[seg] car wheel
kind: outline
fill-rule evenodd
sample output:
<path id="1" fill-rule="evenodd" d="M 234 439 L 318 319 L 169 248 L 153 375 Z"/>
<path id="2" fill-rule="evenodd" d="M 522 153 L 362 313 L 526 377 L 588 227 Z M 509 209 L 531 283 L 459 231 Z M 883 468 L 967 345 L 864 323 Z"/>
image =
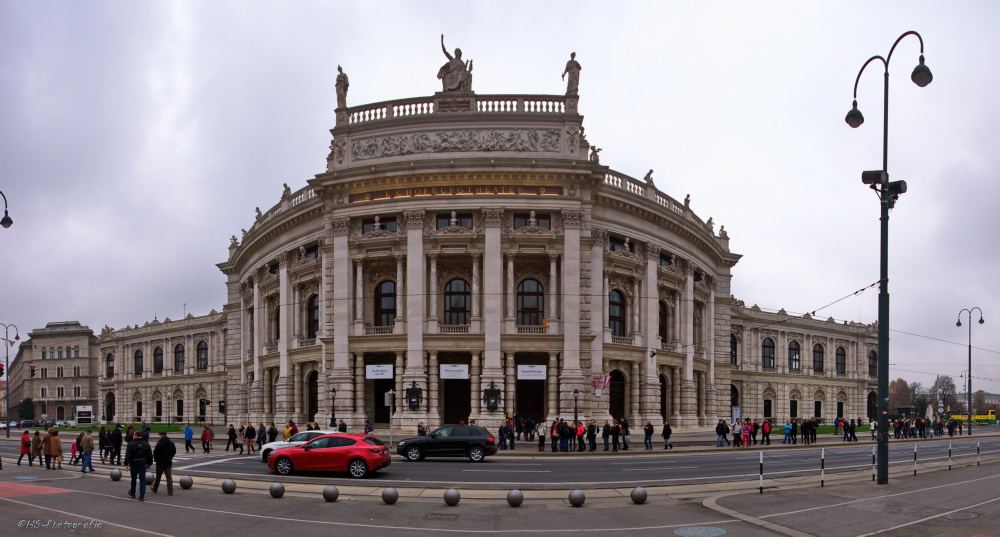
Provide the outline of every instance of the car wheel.
<path id="1" fill-rule="evenodd" d="M 261 453 L 261 457 L 262 461 L 266 463 L 268 459 L 271 452 L 271 450 L 266 450 Z"/>
<path id="2" fill-rule="evenodd" d="M 293 467 L 292 463 L 290 459 L 286 457 L 280 457 L 275 463 L 275 470 L 278 474 L 287 476 L 292 473 Z"/>
<path id="3" fill-rule="evenodd" d="M 422 459 L 422 451 L 420 447 L 416 446 L 410 446 L 406 451 L 406 460 L 415 462 Z"/>
<path id="4" fill-rule="evenodd" d="M 482 462 L 485 457 L 485 450 L 480 446 L 474 446 L 469 449 L 468 454 L 468 458 L 473 462 Z"/>
<path id="5" fill-rule="evenodd" d="M 369 472 L 367 464 L 364 460 L 360 459 L 355 459 L 349 462 L 348 471 L 353 478 L 364 478 Z"/>

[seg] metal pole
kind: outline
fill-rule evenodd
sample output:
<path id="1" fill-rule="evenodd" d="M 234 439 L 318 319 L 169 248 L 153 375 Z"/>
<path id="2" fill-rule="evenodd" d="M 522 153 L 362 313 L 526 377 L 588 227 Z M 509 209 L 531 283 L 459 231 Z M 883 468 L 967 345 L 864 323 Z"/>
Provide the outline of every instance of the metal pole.
<path id="1" fill-rule="evenodd" d="M 821 488 L 825 486 L 825 448 L 821 448 Z"/>
<path id="2" fill-rule="evenodd" d="M 915 477 L 917 474 L 917 445 L 915 442 L 913 445 L 914 452 L 913 450 L 913 460 L 914 462 L 913 471 Z"/>
<path id="3" fill-rule="evenodd" d="M 763 455 L 763 451 L 759 451 L 759 494 L 763 494 L 763 468 L 764 462 Z"/>
<path id="4" fill-rule="evenodd" d="M 889 361 L 889 320 L 888 265 L 888 238 L 889 208 L 891 197 L 888 187 L 887 152 L 888 124 L 888 104 L 889 78 L 887 65 L 884 76 L 883 170 L 880 197 L 881 212 L 880 265 L 880 289 L 878 299 L 878 344 L 877 371 L 878 395 L 877 410 L 878 414 L 877 455 L 877 484 L 888 484 L 888 421 L 887 417 L 888 407 Z"/>
<path id="5" fill-rule="evenodd" d="M 971 318 L 972 310 L 969 311 L 968 334 L 968 368 L 969 368 L 967 381 L 968 423 L 968 431 L 969 435 L 972 435 L 973 426 L 972 417 L 972 400 L 971 381 L 972 377 L 971 370 L 971 331 L 972 323 Z"/>

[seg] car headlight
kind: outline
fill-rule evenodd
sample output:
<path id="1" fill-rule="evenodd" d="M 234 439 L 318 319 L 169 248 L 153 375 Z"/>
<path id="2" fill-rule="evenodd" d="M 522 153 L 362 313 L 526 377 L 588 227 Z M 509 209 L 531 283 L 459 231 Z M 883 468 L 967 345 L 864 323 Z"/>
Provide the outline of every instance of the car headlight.
<path id="1" fill-rule="evenodd" d="M 398 447 L 402 447 L 406 442 L 407 441 L 399 441 L 397 445 Z"/>

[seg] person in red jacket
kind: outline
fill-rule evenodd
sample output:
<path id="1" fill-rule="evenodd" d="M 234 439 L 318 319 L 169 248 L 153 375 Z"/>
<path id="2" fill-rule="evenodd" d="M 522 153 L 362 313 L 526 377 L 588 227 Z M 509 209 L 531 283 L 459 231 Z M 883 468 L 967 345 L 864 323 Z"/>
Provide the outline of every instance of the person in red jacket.
<path id="1" fill-rule="evenodd" d="M 17 461 L 17 465 L 21 465 L 21 461 L 26 454 L 29 459 L 29 466 L 33 466 L 33 461 L 34 457 L 31 453 L 31 439 L 29 435 L 29 431 L 25 429 L 20 440 L 20 455 Z"/>

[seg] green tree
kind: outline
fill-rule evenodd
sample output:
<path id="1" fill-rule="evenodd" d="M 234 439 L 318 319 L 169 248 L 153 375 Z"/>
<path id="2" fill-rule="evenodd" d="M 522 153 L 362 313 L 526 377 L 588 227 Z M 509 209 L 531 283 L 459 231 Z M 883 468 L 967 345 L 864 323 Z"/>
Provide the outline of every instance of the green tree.
<path id="1" fill-rule="evenodd" d="M 889 395 L 888 407 L 890 414 L 898 414 L 899 407 L 906 406 L 910 406 L 911 399 L 911 395 L 908 383 L 905 379 L 900 378 L 890 382 L 888 391 Z"/>
<path id="2" fill-rule="evenodd" d="M 34 403 L 30 397 L 21 401 L 17 406 L 17 410 L 18 416 L 21 420 L 30 419 L 34 419 Z"/>

